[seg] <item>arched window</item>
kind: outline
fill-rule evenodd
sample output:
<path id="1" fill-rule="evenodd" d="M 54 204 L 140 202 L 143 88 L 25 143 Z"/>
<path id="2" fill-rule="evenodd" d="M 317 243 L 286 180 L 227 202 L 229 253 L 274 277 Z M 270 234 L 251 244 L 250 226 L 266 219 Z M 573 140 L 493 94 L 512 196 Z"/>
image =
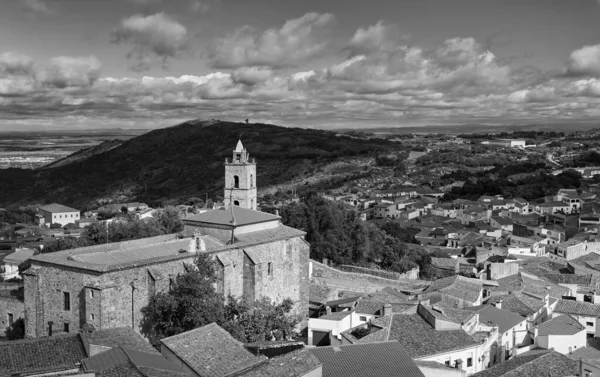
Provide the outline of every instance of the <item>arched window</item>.
<path id="1" fill-rule="evenodd" d="M 237 201 L 234 201 L 234 205 L 239 206 L 239 201 L 235 200 Z"/>
<path id="2" fill-rule="evenodd" d="M 254 209 L 254 199 L 251 199 L 250 205 L 250 209 Z"/>
<path id="3" fill-rule="evenodd" d="M 234 176 L 234 188 L 239 188 L 239 178 L 236 174 L 236 176 Z"/>
<path id="4" fill-rule="evenodd" d="M 250 186 L 251 188 L 254 187 L 254 178 L 252 174 L 251 173 L 250 180 Z"/>

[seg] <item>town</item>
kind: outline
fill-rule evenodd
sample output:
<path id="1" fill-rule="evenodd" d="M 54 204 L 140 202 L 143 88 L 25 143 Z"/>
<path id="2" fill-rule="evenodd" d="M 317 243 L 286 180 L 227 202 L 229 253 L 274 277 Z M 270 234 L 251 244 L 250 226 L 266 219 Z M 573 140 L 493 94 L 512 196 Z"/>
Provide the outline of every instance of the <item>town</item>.
<path id="1" fill-rule="evenodd" d="M 558 188 L 555 193 L 535 200 L 486 194 L 476 198 L 447 200 L 457 188 L 455 184 L 438 190 L 412 186 L 343 193 L 343 189 L 267 201 L 258 197 L 260 164 L 239 140 L 224 165 L 224 195 L 214 200 L 193 198 L 183 205 L 174 200 L 154 209 L 142 202 L 107 203 L 86 211 L 56 203 L 0 212 L 4 218 L 0 314 L 7 338 L 0 345 L 7 358 L 2 371 L 11 375 L 41 375 L 106 376 L 119 375 L 162 376 L 367 376 L 539 376 L 549 371 L 554 376 L 593 376 L 600 371 L 600 292 L 600 240 L 600 188 L 594 177 L 600 168 L 590 167 L 558 169 L 553 174 L 575 176 L 578 188 Z M 407 241 L 395 253 L 406 254 L 399 262 L 383 252 L 378 257 L 373 250 L 370 264 L 312 249 L 320 243 L 308 241 L 310 227 L 300 226 L 294 210 L 312 203 L 353 215 L 357 224 L 373 224 Z M 490 140 L 501 151 L 528 148 L 524 140 Z M 212 297 L 230 302 L 223 308 Z M 274 316 L 267 324 L 258 322 L 265 316 Z M 196 309 L 182 309 L 179 305 L 196 305 Z M 422 258 L 407 261 L 411 252 Z M 191 288 L 192 298 L 184 295 Z"/>

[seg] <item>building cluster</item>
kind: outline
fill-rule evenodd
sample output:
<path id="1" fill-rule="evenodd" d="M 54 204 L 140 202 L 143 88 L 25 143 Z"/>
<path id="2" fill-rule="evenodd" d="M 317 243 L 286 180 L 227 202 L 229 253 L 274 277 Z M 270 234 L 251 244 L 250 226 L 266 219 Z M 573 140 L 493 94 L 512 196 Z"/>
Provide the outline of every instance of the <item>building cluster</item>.
<path id="1" fill-rule="evenodd" d="M 415 238 L 431 251 L 442 250 L 450 256 L 431 258 L 436 280 L 419 280 L 416 274 L 397 274 L 349 266 L 334 268 L 309 259 L 309 247 L 303 231 L 282 225 L 280 216 L 256 210 L 256 165 L 240 141 L 225 165 L 225 203 L 218 208 L 184 216 L 185 231 L 175 234 L 27 256 L 30 266 L 19 274 L 23 282 L 0 283 L 0 326 L 11 327 L 19 317 L 24 319 L 26 339 L 0 344 L 0 375 L 141 376 L 257 377 L 262 376 L 326 377 L 391 376 L 432 377 L 547 376 L 600 376 L 600 351 L 593 347 L 600 334 L 600 242 L 595 241 L 600 221 L 595 191 L 560 190 L 542 204 L 498 197 L 483 197 L 476 201 L 440 202 L 444 192 L 424 192 L 408 187 L 391 192 L 373 192 L 368 199 L 349 196 L 328 198 L 361 208 L 363 214 L 398 222 L 414 231 Z M 215 263 L 217 292 L 253 301 L 266 296 L 277 303 L 288 297 L 294 302 L 293 313 L 302 316 L 302 335 L 299 339 L 242 344 L 215 323 L 160 340 L 160 349 L 152 348 L 141 335 L 142 311 L 156 292 L 167 292 L 174 278 L 201 253 L 210 255 Z M 128 205 L 118 204 L 104 210 L 124 208 L 140 211 L 141 202 Z M 47 216 L 54 222 L 52 208 Z"/>

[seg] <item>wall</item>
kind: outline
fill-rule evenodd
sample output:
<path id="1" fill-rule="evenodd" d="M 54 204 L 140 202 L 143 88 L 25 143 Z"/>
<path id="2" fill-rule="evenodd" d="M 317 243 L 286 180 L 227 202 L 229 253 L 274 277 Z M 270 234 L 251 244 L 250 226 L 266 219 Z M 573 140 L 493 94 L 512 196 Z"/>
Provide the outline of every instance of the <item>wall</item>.
<path id="1" fill-rule="evenodd" d="M 540 346 L 540 347 L 548 349 L 553 348 L 557 352 L 567 355 L 571 352 L 579 348 L 586 347 L 587 343 L 587 338 L 586 331 L 582 329 L 582 331 L 574 335 L 570 336 L 560 336 L 554 335 L 537 337 L 540 338 L 547 338 L 542 342 L 537 342 Z M 545 346 L 541 345 L 545 343 Z"/>
<path id="2" fill-rule="evenodd" d="M 75 331 L 82 325 L 88 322 L 92 322 L 101 329 L 125 326 L 138 330 L 141 319 L 140 309 L 147 305 L 152 291 L 159 292 L 168 289 L 170 279 L 184 271 L 184 263 L 192 263 L 193 255 L 190 258 L 101 274 L 62 266 L 58 267 L 47 266 L 29 271 L 25 276 L 25 289 L 26 329 L 28 337 L 43 336 L 48 334 L 48 321 L 54 321 L 53 330 L 55 334 L 62 331 L 64 322 L 69 323 L 70 332 Z M 244 248 L 227 250 L 213 254 L 229 262 L 223 269 L 224 280 L 222 285 L 225 295 L 230 293 L 237 297 L 244 295 L 244 278 L 243 269 L 244 255 L 250 255 L 254 259 L 251 271 L 255 282 L 245 292 L 255 298 L 266 296 L 276 303 L 290 297 L 295 304 L 294 312 L 308 317 L 308 265 L 309 245 L 301 238 L 297 237 L 289 240 L 282 240 Z M 71 297 L 71 309 L 67 311 L 63 309 L 63 292 L 69 292 Z M 268 274 L 269 262 L 273 273 Z"/>
<path id="3" fill-rule="evenodd" d="M 347 265 L 341 265 L 336 267 L 339 271 L 350 272 L 366 274 L 380 277 L 388 279 L 398 280 L 405 279 L 411 279 L 413 280 L 418 278 L 419 268 L 415 268 L 403 274 L 395 272 L 375 269 L 371 269 L 362 267 Z"/>
<path id="4" fill-rule="evenodd" d="M 57 213 L 53 213 L 47 212 L 42 210 L 43 215 L 45 220 L 45 222 L 48 226 L 54 223 L 58 223 L 64 226 L 70 223 L 74 223 L 80 219 L 80 212 Z"/>
<path id="5" fill-rule="evenodd" d="M 578 244 L 569 246 L 566 248 L 566 252 L 565 257 L 567 261 L 578 258 L 585 255 L 589 254 L 593 252 L 596 253 L 600 253 L 600 242 L 583 242 Z M 557 250 L 558 254 L 561 250 L 565 252 L 565 247 L 558 245 Z"/>
<path id="6" fill-rule="evenodd" d="M 515 263 L 488 263 L 488 280 L 496 280 L 517 274 L 519 271 L 519 264 Z"/>
<path id="7" fill-rule="evenodd" d="M 9 327 L 9 323 L 8 316 L 9 313 L 13 315 L 13 321 L 15 321 L 19 318 L 24 318 L 24 301 L 16 297 L 4 296 L 0 296 L 0 332 L 3 336 L 5 330 Z"/>
<path id="8" fill-rule="evenodd" d="M 425 364 L 421 364 L 417 362 L 418 367 L 424 375 L 426 377 L 465 377 L 467 371 L 450 368 L 443 368 L 434 366 L 430 366 Z"/>
<path id="9" fill-rule="evenodd" d="M 455 367 L 455 361 L 459 359 L 463 360 L 463 370 L 465 370 L 467 374 L 472 374 L 480 371 L 484 369 L 484 361 L 487 365 L 489 358 L 480 362 L 478 360 L 482 353 L 479 344 L 465 349 L 438 354 L 419 358 L 415 360 L 434 361 L 443 364 L 448 360 L 450 360 L 450 366 Z M 472 367 L 467 367 L 467 359 L 472 357 Z"/>
<path id="10" fill-rule="evenodd" d="M 425 285 L 430 285 L 430 282 L 414 279 L 407 279 L 409 278 L 394 280 L 375 276 L 367 274 L 340 271 L 313 260 L 309 260 L 312 265 L 312 276 L 316 277 L 331 278 L 336 278 L 359 281 L 369 282 L 377 284 L 388 284 L 393 287 L 397 287 L 400 282 L 404 286 L 409 286 L 416 289 L 424 286 Z"/>

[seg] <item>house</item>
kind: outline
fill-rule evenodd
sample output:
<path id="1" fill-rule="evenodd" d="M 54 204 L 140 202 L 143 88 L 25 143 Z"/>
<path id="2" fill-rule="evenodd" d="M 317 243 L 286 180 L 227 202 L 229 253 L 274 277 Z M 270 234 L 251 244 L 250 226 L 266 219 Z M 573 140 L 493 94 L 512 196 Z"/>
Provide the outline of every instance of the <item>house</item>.
<path id="1" fill-rule="evenodd" d="M 14 252 L 4 257 L 3 264 L 3 272 L 2 277 L 6 280 L 14 278 L 21 278 L 18 267 L 24 262 L 29 259 L 35 254 L 36 250 L 27 248 L 17 248 Z"/>
<path id="2" fill-rule="evenodd" d="M 600 306 L 592 303 L 569 300 L 565 300 L 559 299 L 552 315 L 554 317 L 565 314 L 570 316 L 578 320 L 580 324 L 586 328 L 587 334 L 595 337 L 599 328 L 600 322 Z"/>
<path id="3" fill-rule="evenodd" d="M 268 363 L 267 356 L 256 356 L 246 349 L 242 343 L 233 338 L 230 334 L 215 323 L 211 324 L 202 327 L 160 340 L 161 346 L 161 354 L 179 368 L 186 372 L 188 376 L 209 377 L 225 377 L 258 368 Z"/>
<path id="4" fill-rule="evenodd" d="M 579 348 L 569 355 L 566 356 L 578 363 L 579 367 L 579 376 L 584 377 L 600 377 L 600 351 L 594 348 L 588 347 L 582 347 L 584 348 Z"/>
<path id="5" fill-rule="evenodd" d="M 80 219 L 80 211 L 60 204 L 55 203 L 38 208 L 39 214 L 43 216 L 45 225 L 49 226 L 53 224 L 59 224 L 62 226 L 72 223 L 74 223 Z"/>
<path id="6" fill-rule="evenodd" d="M 436 303 L 441 301 L 446 304 L 460 308 L 481 305 L 484 298 L 484 287 L 485 281 L 477 279 L 471 279 L 458 275 L 436 280 L 419 295 L 419 299 L 424 300 L 430 300 L 432 304 Z"/>
<path id="7" fill-rule="evenodd" d="M 579 348 L 586 347 L 587 343 L 587 333 L 586 326 L 582 325 L 578 320 L 569 315 L 561 315 L 540 324 L 528 331 L 533 334 L 534 341 L 537 346 L 544 349 L 553 349 L 557 352 L 564 354 L 569 354 Z"/>
<path id="8" fill-rule="evenodd" d="M 385 203 L 381 203 L 376 205 L 375 206 L 374 214 L 375 218 L 394 218 L 397 216 L 398 212 L 396 205 L 396 204 Z"/>
<path id="9" fill-rule="evenodd" d="M 488 221 L 491 216 L 492 211 L 484 207 L 477 205 L 479 206 L 470 206 L 463 209 L 459 209 L 457 212 L 457 217 L 463 225 L 468 225 L 474 223 L 484 221 L 482 222 Z"/>
<path id="10" fill-rule="evenodd" d="M 464 309 L 471 310 L 479 315 L 479 322 L 490 327 L 498 326 L 498 342 L 499 346 L 497 355 L 495 355 L 498 361 L 504 361 L 516 355 L 513 348 L 526 343 L 526 319 L 520 315 L 503 308 L 502 310 L 501 305 L 484 305 Z"/>
<path id="11" fill-rule="evenodd" d="M 431 257 L 431 268 L 435 270 L 436 272 L 435 276 L 442 277 L 446 277 L 458 274 L 459 272 L 459 263 L 458 259 L 454 258 L 441 258 Z"/>
<path id="12" fill-rule="evenodd" d="M 270 358 L 267 363 L 257 368 L 243 373 L 238 376 L 247 377 L 276 377 L 283 376 L 306 377 L 320 377 L 325 376 L 323 369 L 323 363 L 320 359 L 316 357 L 312 351 L 306 348 L 301 349 L 286 353 L 282 355 Z M 251 345 L 246 345 L 247 348 Z"/>
<path id="13" fill-rule="evenodd" d="M 494 216 L 490 218 L 490 226 L 495 227 L 493 228 L 501 229 L 505 231 L 512 232 L 513 228 L 513 222 L 511 219 L 503 217 L 495 216 Z"/>
<path id="14" fill-rule="evenodd" d="M 500 296 L 493 296 L 489 299 L 488 303 L 500 308 L 505 309 L 523 316 L 527 321 L 527 330 L 534 327 L 550 318 L 553 310 L 553 305 L 550 304 L 549 298 L 541 300 L 523 293 L 516 293 Z"/>
<path id="15" fill-rule="evenodd" d="M 465 331 L 461 329 L 449 329 L 439 330 L 434 327 L 423 317 L 419 314 L 392 314 L 388 340 L 397 340 L 406 350 L 411 358 L 416 361 L 432 361 L 465 371 L 468 375 L 484 369 L 490 361 L 489 350 L 491 346 L 497 339 L 497 332 L 492 336 L 477 341 Z"/>
<path id="16" fill-rule="evenodd" d="M 352 377 L 375 376 L 398 376 L 425 377 L 425 376 L 409 355 L 400 342 L 396 341 L 385 341 L 383 342 L 321 347 L 310 349 L 310 351 L 322 364 L 322 377 Z"/>
<path id="17" fill-rule="evenodd" d="M 470 377 L 523 377 L 562 376 L 576 376 L 579 372 L 579 366 L 577 362 L 560 353 L 552 351 L 544 351 L 520 355 L 511 359 L 504 363 L 501 363 L 483 371 L 474 374 Z"/>
<path id="18" fill-rule="evenodd" d="M 561 201 L 554 201 L 556 202 L 551 202 L 539 204 L 535 205 L 535 211 L 541 214 L 553 214 L 559 212 L 570 213 L 570 206 Z"/>

